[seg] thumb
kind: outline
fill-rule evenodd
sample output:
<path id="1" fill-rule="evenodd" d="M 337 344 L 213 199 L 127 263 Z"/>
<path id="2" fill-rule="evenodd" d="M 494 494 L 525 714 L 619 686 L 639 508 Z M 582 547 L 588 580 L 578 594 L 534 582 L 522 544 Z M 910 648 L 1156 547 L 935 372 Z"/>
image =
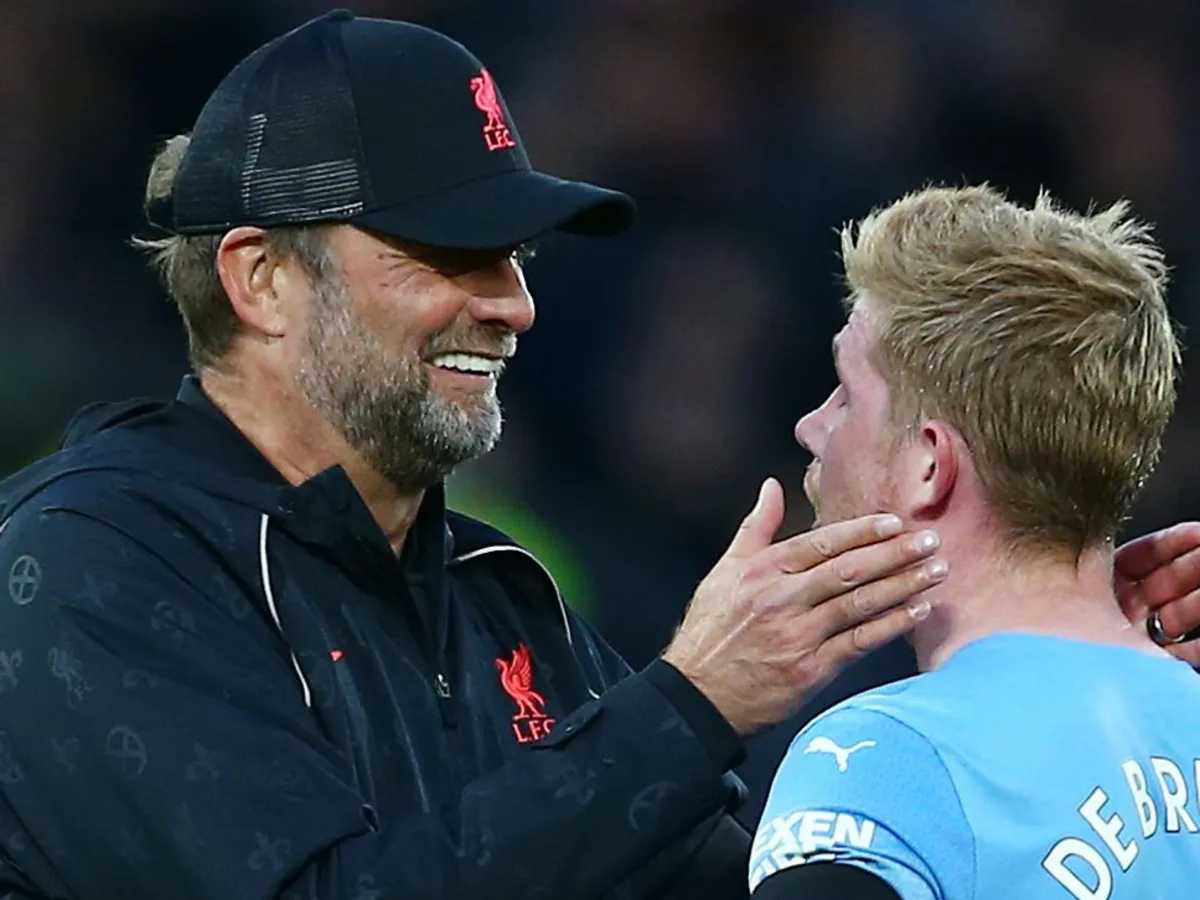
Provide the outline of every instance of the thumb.
<path id="1" fill-rule="evenodd" d="M 738 557 L 748 556 L 770 545 L 773 539 L 783 522 L 785 509 L 783 490 L 779 482 L 774 477 L 768 477 L 762 485 L 754 508 L 745 517 L 733 539 L 726 555 Z"/>
<path id="2" fill-rule="evenodd" d="M 1139 623 L 1145 618 L 1149 611 L 1149 606 L 1146 601 L 1141 583 L 1124 577 L 1117 571 L 1114 576 L 1114 587 L 1118 604 L 1126 618 L 1135 624 Z"/>

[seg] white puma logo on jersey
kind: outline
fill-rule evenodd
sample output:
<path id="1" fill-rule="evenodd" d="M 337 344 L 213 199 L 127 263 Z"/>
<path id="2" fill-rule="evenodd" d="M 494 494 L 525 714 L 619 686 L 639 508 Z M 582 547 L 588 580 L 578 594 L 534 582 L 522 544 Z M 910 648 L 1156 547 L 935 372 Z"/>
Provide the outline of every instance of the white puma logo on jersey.
<path id="1" fill-rule="evenodd" d="M 860 750 L 876 746 L 876 742 L 872 740 L 861 741 L 849 748 L 843 748 L 830 739 L 823 736 L 819 736 L 811 740 L 803 752 L 807 754 L 819 752 L 830 753 L 834 755 L 839 772 L 847 772 L 850 755 Z"/>

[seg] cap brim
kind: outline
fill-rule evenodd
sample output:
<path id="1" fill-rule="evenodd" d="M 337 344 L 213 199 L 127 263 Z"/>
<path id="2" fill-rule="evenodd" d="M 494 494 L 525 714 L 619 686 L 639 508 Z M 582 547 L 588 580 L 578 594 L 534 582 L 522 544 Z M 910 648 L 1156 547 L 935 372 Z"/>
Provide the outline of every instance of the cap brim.
<path id="1" fill-rule="evenodd" d="M 637 208 L 629 195 L 581 182 L 565 180 L 534 171 L 518 170 L 475 180 L 418 200 L 352 216 L 351 223 L 392 236 L 434 246 L 469 249 L 494 249 L 518 245 L 555 229 L 586 235 L 613 235 L 631 226 Z"/>

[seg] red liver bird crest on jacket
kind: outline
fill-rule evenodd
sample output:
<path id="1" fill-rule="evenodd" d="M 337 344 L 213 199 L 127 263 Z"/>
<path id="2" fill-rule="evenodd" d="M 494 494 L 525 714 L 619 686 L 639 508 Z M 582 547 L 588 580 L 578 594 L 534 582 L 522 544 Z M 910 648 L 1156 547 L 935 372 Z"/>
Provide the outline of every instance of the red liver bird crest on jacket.
<path id="1" fill-rule="evenodd" d="M 495 660 L 495 664 L 500 673 L 500 685 L 518 706 L 511 723 L 514 735 L 519 743 L 527 743 L 548 735 L 556 721 L 545 714 L 546 699 L 532 687 L 533 675 L 532 659 L 528 647 L 522 643 L 514 650 L 510 660 L 502 657 Z"/>
<path id="2" fill-rule="evenodd" d="M 542 695 L 532 689 L 532 662 L 529 650 L 524 644 L 520 644 L 513 652 L 511 660 L 500 658 L 495 661 L 496 666 L 500 671 L 501 685 L 517 705 L 518 711 L 514 719 L 544 716 L 545 699 Z"/>
<path id="3" fill-rule="evenodd" d="M 482 69 L 479 75 L 470 79 L 469 84 L 474 96 L 474 102 L 477 108 L 487 116 L 483 131 L 486 146 L 490 152 L 516 146 L 504 117 L 504 112 L 499 99 L 494 81 L 486 69 Z"/>

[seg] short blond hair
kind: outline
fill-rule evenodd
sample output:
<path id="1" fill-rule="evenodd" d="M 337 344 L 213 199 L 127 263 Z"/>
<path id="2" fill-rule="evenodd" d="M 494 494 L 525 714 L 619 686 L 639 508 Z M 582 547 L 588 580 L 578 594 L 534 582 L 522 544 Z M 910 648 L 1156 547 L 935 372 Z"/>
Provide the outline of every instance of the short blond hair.
<path id="1" fill-rule="evenodd" d="M 1174 407 L 1179 348 L 1165 304 L 1166 264 L 1146 225 L 1134 220 L 1123 200 L 1096 214 L 1080 215 L 1064 209 L 1043 191 L 1032 208 L 1021 207 L 987 185 L 961 188 L 927 187 L 842 229 L 841 249 L 851 302 L 868 295 L 878 311 L 876 364 L 889 383 L 893 423 L 905 428 L 925 418 L 941 418 L 958 428 L 968 445 L 991 504 L 1016 543 L 1061 546 L 1075 551 L 1112 538 L 1157 461 L 1163 432 Z"/>

